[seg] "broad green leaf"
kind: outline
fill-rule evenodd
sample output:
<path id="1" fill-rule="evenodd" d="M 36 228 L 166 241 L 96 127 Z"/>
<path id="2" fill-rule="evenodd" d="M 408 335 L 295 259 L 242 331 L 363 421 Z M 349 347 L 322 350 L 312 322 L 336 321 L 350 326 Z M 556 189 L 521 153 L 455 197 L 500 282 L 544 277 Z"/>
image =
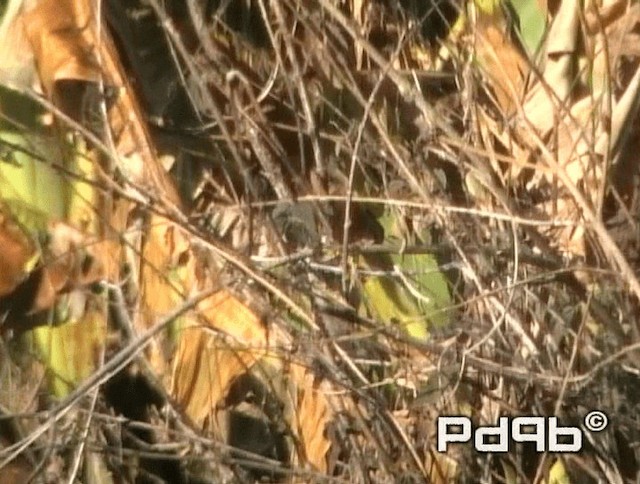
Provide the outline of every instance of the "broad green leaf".
<path id="1" fill-rule="evenodd" d="M 82 320 L 78 321 L 68 320 L 57 326 L 45 326 L 34 329 L 31 333 L 31 338 L 37 349 L 41 359 L 49 371 L 49 383 L 53 394 L 57 397 L 63 397 L 69 393 L 77 383 L 88 377 L 95 370 L 95 366 L 98 361 L 100 349 L 103 345 L 106 335 L 106 328 L 103 315 L 100 311 L 87 310 L 82 316 Z M 97 297 L 93 295 L 89 297 Z"/>
<path id="2" fill-rule="evenodd" d="M 449 318 L 447 308 L 450 304 L 451 299 L 446 278 L 439 269 L 437 259 L 432 254 L 381 254 L 363 256 L 363 268 L 372 271 L 383 271 L 384 275 L 365 275 L 362 292 L 364 305 L 371 315 L 385 323 L 399 325 L 409 336 L 422 340 L 427 340 L 429 332 L 429 327 L 446 325 Z M 385 230 L 385 241 L 391 244 L 403 237 L 412 237 L 403 226 L 402 217 L 395 211 L 387 210 L 378 220 Z"/>
<path id="3" fill-rule="evenodd" d="M 84 141 L 78 138 L 72 143 L 62 142 L 52 137 L 45 137 L 35 123 L 21 132 L 8 129 L 0 131 L 0 200 L 9 211 L 11 216 L 24 228 L 24 233 L 35 242 L 39 233 L 46 233 L 51 222 L 64 221 L 88 233 L 97 234 L 98 223 L 95 208 L 97 200 L 94 188 L 84 180 L 93 179 L 93 164 Z M 58 298 L 55 307 L 50 310 L 49 319 L 51 326 L 44 326 L 34 329 L 28 337 L 36 347 L 39 355 L 51 376 L 49 380 L 52 393 L 59 397 L 66 395 L 73 387 L 93 371 L 97 362 L 97 354 L 105 339 L 105 321 L 101 303 L 94 301 L 95 295 L 85 295 L 82 288 Z M 7 105 L 7 93 L 4 89 L 0 94 L 0 101 L 4 110 L 9 106 L 19 110 L 21 104 L 15 98 Z M 79 178 L 68 178 L 52 167 L 50 163 L 56 163 L 77 174 Z M 25 271 L 30 272 L 41 259 L 38 249 Z M 25 109 L 29 109 L 28 100 L 22 99 Z"/>
<path id="4" fill-rule="evenodd" d="M 539 0 L 511 0 L 510 2 L 519 20 L 519 32 L 522 42 L 530 56 L 535 55 L 541 45 L 547 26 L 546 12 L 541 7 Z"/>
<path id="5" fill-rule="evenodd" d="M 67 202 L 65 181 L 55 170 L 45 163 L 37 160 L 27 153 L 37 153 L 41 155 L 44 141 L 40 139 L 28 139 L 21 134 L 9 131 L 2 131 L 0 135 L 0 197 L 9 207 L 16 218 L 30 230 L 42 228 L 42 221 L 48 219 L 65 219 Z"/>
<path id="6" fill-rule="evenodd" d="M 430 325 L 440 326 L 447 323 L 449 316 L 446 309 L 450 302 L 450 297 L 446 279 L 439 270 L 437 262 L 434 257 L 428 254 L 413 254 L 409 255 L 380 255 L 365 258 L 367 269 L 388 271 L 388 275 L 367 276 L 363 285 L 363 300 L 370 313 L 381 321 L 399 325 L 412 337 L 423 340 L 428 337 L 428 329 Z"/>

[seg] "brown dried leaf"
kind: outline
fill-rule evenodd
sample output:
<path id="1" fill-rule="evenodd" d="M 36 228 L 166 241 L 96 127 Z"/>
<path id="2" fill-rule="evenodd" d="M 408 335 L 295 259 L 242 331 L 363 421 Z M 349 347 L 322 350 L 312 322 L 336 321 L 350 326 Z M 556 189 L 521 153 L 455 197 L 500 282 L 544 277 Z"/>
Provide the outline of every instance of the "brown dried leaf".
<path id="1" fill-rule="evenodd" d="M 152 188 L 156 195 L 160 195 L 167 201 L 177 205 L 179 199 L 176 190 L 153 151 L 143 116 L 120 60 L 118 52 L 106 28 L 101 29 L 101 37 L 98 36 L 95 20 L 96 13 L 91 0 L 41 0 L 24 17 L 26 32 L 34 53 L 40 79 L 46 93 L 55 100 L 56 82 L 63 80 L 78 80 L 96 83 L 103 79 L 105 86 L 115 87 L 120 92 L 108 113 L 108 123 L 113 136 L 121 168 L 132 182 L 146 188 Z"/>
<path id="2" fill-rule="evenodd" d="M 542 140 L 555 137 L 557 145 L 556 153 L 558 166 L 565 171 L 570 182 L 581 189 L 597 211 L 602 206 L 607 175 L 605 163 L 608 157 L 615 157 L 619 139 L 624 137 L 625 126 L 629 126 L 628 120 L 634 117 L 638 109 L 631 100 L 636 99 L 640 84 L 640 71 L 636 72 L 617 104 L 611 93 L 610 66 L 615 65 L 624 48 L 620 43 L 631 27 L 640 23 L 640 10 L 632 8 L 625 2 L 614 0 L 604 4 L 599 8 L 592 4 L 588 5 L 586 15 L 586 55 L 591 80 L 583 82 L 589 86 L 589 92 L 581 98 L 575 98 L 576 73 L 572 72 L 572 65 L 576 63 L 580 41 L 580 7 L 577 1 L 562 2 L 549 34 L 544 82 L 535 86 L 524 108 L 524 114 Z M 585 255 L 585 229 L 580 225 L 581 213 L 566 188 L 562 187 L 556 201 L 546 203 L 543 209 L 549 216 L 576 221 L 576 226 L 553 230 L 552 234 L 560 248 L 575 255 Z M 546 176 L 547 183 L 555 183 L 556 174 Z M 520 131 L 527 138 L 526 129 Z"/>
<path id="3" fill-rule="evenodd" d="M 0 81 L 15 85 L 19 87 L 30 88 L 35 78 L 35 70 L 34 57 L 26 35 L 22 14 L 24 6 L 22 1 L 9 1 L 6 5 L 0 24 L 0 58 Z"/>
<path id="4" fill-rule="evenodd" d="M 98 82 L 100 78 L 98 65 L 96 59 L 94 21 L 95 14 L 89 2 L 82 0 L 40 0 L 35 7 L 24 15 L 24 25 L 36 59 L 40 80 L 46 93 L 53 95 L 55 82 L 62 80 L 79 80 Z"/>
<path id="5" fill-rule="evenodd" d="M 43 255 L 44 265 L 36 269 L 42 272 L 30 312 L 35 313 L 51 308 L 61 294 L 66 294 L 103 279 L 105 275 L 105 269 L 107 265 L 108 251 L 104 251 L 105 244 L 95 244 L 94 240 L 71 226 L 62 222 L 52 222 L 49 226 L 48 233 L 49 243 L 45 248 Z M 76 314 L 76 320 L 81 318 L 81 314 Z"/>
<path id="6" fill-rule="evenodd" d="M 17 224 L 14 223 L 8 215 L 4 214 L 0 206 L 0 252 L 2 255 L 2 262 L 0 265 L 0 297 L 4 296 L 12 292 L 26 277 L 29 271 L 28 266 L 29 261 L 33 260 L 37 253 L 31 241 L 24 233 Z"/>
<path id="7" fill-rule="evenodd" d="M 589 34 L 594 34 L 602 29 L 610 26 L 624 15 L 627 9 L 632 8 L 637 8 L 637 4 L 632 7 L 627 0 L 608 0 L 603 2 L 595 2 L 591 1 L 587 2 L 584 15 L 586 28 Z"/>
<path id="8" fill-rule="evenodd" d="M 57 292 L 66 291 L 98 281 L 104 277 L 105 258 L 106 254 L 97 247 L 90 238 L 70 225 L 60 222 L 51 222 L 49 229 L 49 242 L 45 260 L 47 264 L 46 269 L 53 288 Z"/>
<path id="9" fill-rule="evenodd" d="M 520 50 L 513 42 L 508 34 L 508 29 L 501 8 L 495 8 L 493 14 L 478 12 L 476 23 L 476 35 L 475 50 L 479 63 L 488 79 L 490 85 L 493 89 L 499 105 L 506 115 L 513 113 L 520 100 L 524 86 L 525 75 L 528 69 L 526 60 Z"/>
<path id="10" fill-rule="evenodd" d="M 48 229 L 49 244 L 43 248 L 41 256 L 34 248 L 33 244 L 22 231 L 5 216 L 0 213 L 0 250 L 9 256 L 0 266 L 0 297 L 5 298 L 4 305 L 11 309 L 11 316 L 4 324 L 4 328 L 25 331 L 32 328 L 37 321 L 26 321 L 21 317 L 52 308 L 60 294 L 66 294 L 104 278 L 105 256 L 109 253 L 102 250 L 102 245 L 94 245 L 86 235 L 70 226 L 61 222 L 52 222 Z M 36 258 L 42 263 L 36 266 Z"/>

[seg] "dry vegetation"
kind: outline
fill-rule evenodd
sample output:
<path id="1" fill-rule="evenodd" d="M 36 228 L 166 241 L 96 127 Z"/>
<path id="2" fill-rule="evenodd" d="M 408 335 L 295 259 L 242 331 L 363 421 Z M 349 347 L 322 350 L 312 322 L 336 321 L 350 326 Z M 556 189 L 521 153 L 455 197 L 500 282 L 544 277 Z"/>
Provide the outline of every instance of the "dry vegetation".
<path id="1" fill-rule="evenodd" d="M 636 482 L 640 475 L 640 379 L 638 142 L 640 4 L 627 1 L 524 1 L 546 27 L 538 40 L 528 32 L 533 18 L 491 0 L 474 2 L 356 0 L 136 1 L 42 0 L 6 3 L 0 39 L 0 482 L 163 482 Z M 539 454 L 527 443 L 506 454 L 482 454 L 463 444 L 444 454 L 435 451 L 436 417 L 455 414 L 469 415 L 476 424 L 494 424 L 500 416 L 543 415 L 586 430 L 583 453 Z M 584 429 L 583 415 L 596 408 L 610 415 L 609 427 L 597 435 Z"/>

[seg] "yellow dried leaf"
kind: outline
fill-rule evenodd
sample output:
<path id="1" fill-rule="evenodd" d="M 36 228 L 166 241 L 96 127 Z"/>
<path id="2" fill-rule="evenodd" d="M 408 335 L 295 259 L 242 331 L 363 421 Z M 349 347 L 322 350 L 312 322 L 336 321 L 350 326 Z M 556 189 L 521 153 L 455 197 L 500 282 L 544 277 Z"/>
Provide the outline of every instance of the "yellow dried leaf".
<path id="1" fill-rule="evenodd" d="M 178 335 L 178 347 L 174 362 L 171 390 L 173 396 L 193 421 L 203 427 L 207 421 L 216 428 L 215 408 L 226 396 L 230 385 L 235 378 L 247 372 L 267 351 L 267 336 L 266 329 L 258 317 L 236 298 L 226 291 L 220 291 L 201 302 L 197 309 L 197 315 L 190 315 Z"/>
<path id="2" fill-rule="evenodd" d="M 179 341 L 173 369 L 171 394 L 195 423 L 214 432 L 220 438 L 229 439 L 228 416 L 225 402 L 232 384 L 241 376 L 250 373 L 263 382 L 276 399 L 282 401 L 286 423 L 296 437 L 298 462 L 310 464 L 320 471 L 326 471 L 326 455 L 331 445 L 324 433 L 332 414 L 327 397 L 327 389 L 321 384 L 317 384 L 312 373 L 303 366 L 290 363 L 280 355 L 271 352 L 266 327 L 250 309 L 227 291 L 220 291 L 202 302 L 197 309 L 197 315 L 190 316 L 179 334 Z"/>
<path id="3" fill-rule="evenodd" d="M 298 393 L 298 403 L 295 411 L 297 436 L 301 448 L 298 453 L 303 462 L 307 462 L 315 467 L 320 472 L 327 472 L 327 467 L 326 457 L 331 445 L 325 434 L 326 428 L 332 417 L 332 411 L 327 398 L 328 389 L 321 383 L 317 383 L 314 375 L 301 365 L 295 364 L 290 366 L 294 383 Z"/>
<path id="4" fill-rule="evenodd" d="M 158 320 L 184 301 L 192 287 L 194 275 L 194 260 L 186 234 L 177 225 L 161 216 L 153 214 L 150 218 L 146 235 L 146 242 L 143 246 L 140 271 L 140 289 L 142 310 L 134 320 L 134 326 L 140 334 L 155 324 Z M 166 352 L 168 335 L 162 334 L 154 339 L 147 349 L 147 356 L 153 369 L 160 375 L 166 374 L 166 367 L 170 355 Z"/>
<path id="5" fill-rule="evenodd" d="M 267 333 L 266 328 L 260 319 L 244 304 L 233 295 L 227 291 L 220 291 L 200 303 L 197 308 L 199 312 L 206 320 L 209 326 L 218 330 L 236 340 L 253 347 L 260 347 L 266 351 L 267 339 Z"/>
<path id="6" fill-rule="evenodd" d="M 224 338 L 216 336 L 194 324 L 181 330 L 177 351 L 175 356 L 171 389 L 172 396 L 194 423 L 203 428 L 210 427 L 219 437 L 225 433 L 217 417 L 217 408 L 227 395 L 230 386 L 234 379 L 250 370 L 262 352 L 249 349 L 240 349 Z"/>
<path id="7" fill-rule="evenodd" d="M 564 465 L 562 459 L 557 459 L 555 463 L 551 467 L 549 471 L 548 484 L 570 484 L 571 482 L 565 466 Z"/>
<path id="8" fill-rule="evenodd" d="M 436 484 L 447 484 L 452 482 L 456 482 L 456 478 L 459 477 L 460 466 L 455 456 L 430 450 L 427 455 L 425 464 L 425 469 L 427 469 L 429 473 L 429 482 Z"/>

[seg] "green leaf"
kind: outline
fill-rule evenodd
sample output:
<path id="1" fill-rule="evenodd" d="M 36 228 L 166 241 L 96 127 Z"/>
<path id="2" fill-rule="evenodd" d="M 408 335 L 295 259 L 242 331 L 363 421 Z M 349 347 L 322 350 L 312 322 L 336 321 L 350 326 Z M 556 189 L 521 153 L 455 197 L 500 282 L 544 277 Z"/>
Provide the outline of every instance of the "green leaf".
<path id="1" fill-rule="evenodd" d="M 82 315 L 82 320 L 77 321 L 69 320 L 60 325 L 39 327 L 33 330 L 30 336 L 38 351 L 39 356 L 47 368 L 49 376 L 49 385 L 53 394 L 60 398 L 65 396 L 81 381 L 89 376 L 95 369 L 95 365 L 99 360 L 99 352 L 106 337 L 106 329 L 105 320 L 100 311 L 89 311 Z"/>
<path id="2" fill-rule="evenodd" d="M 382 274 L 365 276 L 362 288 L 362 299 L 365 308 L 372 316 L 387 324 L 398 324 L 409 336 L 423 341 L 427 339 L 430 327 L 447 325 L 450 315 L 447 309 L 452 302 L 446 277 L 440 270 L 436 258 L 431 254 L 384 254 L 363 256 L 363 269 L 382 272 Z M 385 242 L 392 244 L 402 238 L 411 237 L 401 215 L 396 211 L 387 210 L 378 220 L 385 230 Z"/>
<path id="3" fill-rule="evenodd" d="M 511 0 L 510 3 L 519 21 L 519 33 L 523 44 L 527 50 L 529 56 L 534 56 L 540 47 L 546 31 L 547 25 L 546 12 L 542 9 L 539 0 Z"/>
<path id="4" fill-rule="evenodd" d="M 20 223 L 32 230 L 41 228 L 42 221 L 48 219 L 64 219 L 66 212 L 67 202 L 65 181 L 55 170 L 45 163 L 37 160 L 27 153 L 41 152 L 42 140 L 36 139 L 29 139 L 18 132 L 2 131 L 0 135 L 0 198 L 6 203 Z"/>
<path id="5" fill-rule="evenodd" d="M 4 129 L 11 123 L 4 123 L 0 128 L 0 201 L 9 211 L 11 216 L 24 228 L 24 232 L 35 241 L 39 234 L 48 231 L 48 224 L 53 221 L 64 221 L 86 232 L 96 233 L 97 217 L 95 210 L 97 194 L 93 186 L 79 179 L 71 179 L 52 167 L 51 162 L 64 166 L 86 180 L 94 179 L 93 165 L 85 142 L 77 137 L 72 144 L 43 134 L 42 127 L 38 127 L 35 118 L 37 113 L 25 98 L 12 98 L 5 89 L 0 91 L 0 104 L 5 111 L 11 106 L 8 117 L 14 119 L 12 112 L 18 112 L 22 106 L 32 117 L 22 131 L 15 129 Z M 98 360 L 98 354 L 105 341 L 104 301 L 100 302 L 95 295 L 84 295 L 81 289 L 59 297 L 48 315 L 51 325 L 38 327 L 25 336 L 36 346 L 39 356 L 49 373 L 50 389 L 55 396 L 62 397 L 93 371 Z M 39 259 L 37 251 L 30 266 L 25 271 L 30 271 Z"/>

